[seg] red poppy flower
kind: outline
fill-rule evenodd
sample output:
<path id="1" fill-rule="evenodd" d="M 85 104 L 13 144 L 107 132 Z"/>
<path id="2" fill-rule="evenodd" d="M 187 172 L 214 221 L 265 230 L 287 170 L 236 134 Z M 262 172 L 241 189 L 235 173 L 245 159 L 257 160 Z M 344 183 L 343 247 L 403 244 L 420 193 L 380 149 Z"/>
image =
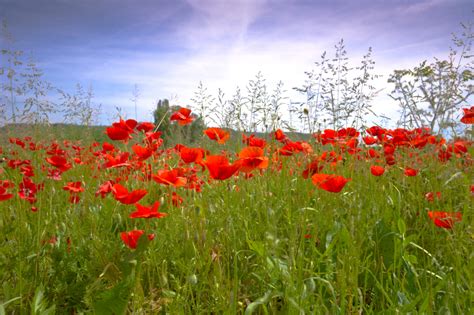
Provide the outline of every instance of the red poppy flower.
<path id="1" fill-rule="evenodd" d="M 386 164 L 391 166 L 392 165 L 396 164 L 396 160 L 394 156 L 394 155 L 389 154 L 391 155 L 386 155 L 385 158 Z"/>
<path id="2" fill-rule="evenodd" d="M 463 116 L 461 119 L 461 122 L 465 124 L 474 124 L 474 106 L 471 106 L 471 108 L 463 108 L 464 115 Z"/>
<path id="3" fill-rule="evenodd" d="M 7 164 L 9 168 L 15 169 L 22 166 L 23 165 L 28 165 L 32 162 L 29 160 L 19 160 L 11 159 L 10 161 L 9 159 Z"/>
<path id="4" fill-rule="evenodd" d="M 73 204 L 75 204 L 79 203 L 80 199 L 80 196 L 77 194 L 70 194 L 69 198 L 69 202 Z"/>
<path id="5" fill-rule="evenodd" d="M 191 115 L 191 110 L 186 108 L 180 108 L 179 110 L 173 113 L 170 117 L 170 121 L 177 121 L 179 125 L 183 126 L 184 125 L 190 124 L 193 120 L 193 118 Z"/>
<path id="6" fill-rule="evenodd" d="M 82 182 L 78 181 L 76 182 L 69 182 L 63 187 L 63 191 L 64 190 L 68 191 L 72 193 L 77 193 L 85 191 L 83 190 L 85 189 L 81 186 L 82 184 Z"/>
<path id="7" fill-rule="evenodd" d="M 26 200 L 32 204 L 36 202 L 36 194 L 42 187 L 42 185 L 38 185 L 33 182 L 29 177 L 23 177 L 22 181 L 19 185 L 19 189 L 18 194 L 20 198 Z"/>
<path id="8" fill-rule="evenodd" d="M 120 121 L 112 124 L 112 127 L 108 127 L 106 130 L 106 133 L 111 140 L 127 141 L 132 138 L 130 134 L 134 132 L 134 128 L 136 127 L 137 123 L 135 120 L 131 119 L 126 120 L 120 119 Z"/>
<path id="9" fill-rule="evenodd" d="M 301 142 L 297 141 L 296 142 L 292 142 L 288 140 L 285 145 L 281 148 L 278 151 L 280 155 L 286 156 L 290 156 L 294 153 L 298 153 L 303 151 L 305 149 L 304 148 Z"/>
<path id="10" fill-rule="evenodd" d="M 253 134 L 248 137 L 244 134 L 242 134 L 242 142 L 248 145 L 249 146 L 253 146 L 263 148 L 266 146 L 266 141 L 263 139 L 255 137 Z"/>
<path id="11" fill-rule="evenodd" d="M 12 182 L 8 180 L 0 180 L 0 187 L 1 187 L 5 189 L 11 188 L 15 187 L 15 184 Z"/>
<path id="12" fill-rule="evenodd" d="M 280 142 L 284 142 L 288 140 L 287 136 L 284 133 L 281 129 L 277 129 L 274 134 L 275 141 L 276 140 Z"/>
<path id="13" fill-rule="evenodd" d="M 98 190 L 96 191 L 95 195 L 96 197 L 100 195 L 103 199 L 108 193 L 112 192 L 113 184 L 114 184 L 113 181 L 109 180 L 108 182 L 107 180 L 104 184 L 100 185 Z"/>
<path id="14" fill-rule="evenodd" d="M 53 166 L 64 172 L 70 169 L 72 166 L 71 164 L 67 162 L 66 158 L 62 156 L 55 155 L 47 158 L 46 157 L 46 161 Z"/>
<path id="15" fill-rule="evenodd" d="M 268 167 L 268 157 L 263 156 L 264 152 L 262 148 L 258 147 L 244 147 L 239 154 L 240 171 L 248 173 L 255 169 L 255 168 L 264 169 Z"/>
<path id="16" fill-rule="evenodd" d="M 328 174 L 314 174 L 312 177 L 312 181 L 314 185 L 315 185 L 319 188 L 327 191 L 337 193 L 341 191 L 347 182 L 351 180 L 351 179 L 344 178 L 343 176 Z"/>
<path id="17" fill-rule="evenodd" d="M 237 162 L 233 164 L 229 164 L 228 160 L 225 156 L 211 155 L 206 158 L 205 164 L 209 171 L 211 178 L 219 180 L 223 180 L 227 179 L 236 173 L 240 169 L 240 164 Z"/>
<path id="18" fill-rule="evenodd" d="M 142 230 L 131 230 L 133 231 L 126 232 L 122 232 L 121 234 L 121 238 L 125 245 L 132 249 L 136 249 L 136 246 L 137 248 L 139 238 L 144 234 L 144 231 Z"/>
<path id="19" fill-rule="evenodd" d="M 144 133 L 151 131 L 155 128 L 155 125 L 153 123 L 149 122 L 140 122 L 136 128 L 139 131 L 146 132 Z"/>
<path id="20" fill-rule="evenodd" d="M 154 152 L 147 147 L 143 147 L 137 144 L 136 144 L 132 146 L 132 149 L 139 159 L 140 160 L 142 161 L 148 159 L 153 153 Z"/>
<path id="21" fill-rule="evenodd" d="M 219 128 L 209 128 L 205 130 L 204 129 L 204 134 L 206 134 L 209 138 L 210 139 L 216 141 L 220 144 L 223 144 L 227 142 L 230 136 L 229 132 Z"/>
<path id="22" fill-rule="evenodd" d="M 33 177 L 34 175 L 34 171 L 32 166 L 30 165 L 20 166 L 20 173 L 25 176 L 29 177 Z"/>
<path id="23" fill-rule="evenodd" d="M 132 165 L 128 162 L 129 154 L 130 156 L 129 152 L 122 152 L 124 153 L 119 153 L 115 156 L 113 156 L 109 154 L 105 154 L 104 156 L 107 161 L 104 165 L 103 167 L 106 168 L 111 168 L 128 167 Z"/>
<path id="24" fill-rule="evenodd" d="M 458 154 L 462 154 L 467 153 L 468 149 L 467 150 L 466 142 L 464 141 L 455 141 L 453 145 L 448 148 L 448 150 L 450 150 L 454 151 L 454 153 Z"/>
<path id="25" fill-rule="evenodd" d="M 184 201 L 182 197 L 177 194 L 175 193 L 177 192 L 173 192 L 172 195 L 171 199 L 172 201 L 172 205 L 176 207 L 179 207 Z"/>
<path id="26" fill-rule="evenodd" d="M 367 151 L 367 153 L 368 157 L 372 158 L 376 158 L 380 157 L 380 154 L 375 150 L 371 148 Z"/>
<path id="27" fill-rule="evenodd" d="M 449 151 L 442 148 L 440 148 L 438 152 L 438 160 L 441 162 L 446 162 L 451 159 L 452 155 Z"/>
<path id="28" fill-rule="evenodd" d="M 137 125 L 138 124 L 136 120 L 132 119 L 122 120 L 124 119 L 120 118 L 119 122 L 115 122 L 111 125 L 114 127 L 119 128 L 126 130 L 130 133 L 134 133 L 134 129 Z"/>
<path id="29" fill-rule="evenodd" d="M 9 193 L 8 194 L 6 189 L 7 188 L 5 188 L 1 186 L 0 187 L 0 201 L 4 201 L 9 199 L 13 197 L 13 194 Z"/>
<path id="30" fill-rule="evenodd" d="M 435 198 L 439 200 L 441 199 L 441 192 L 429 192 L 425 194 L 425 199 L 429 202 L 434 202 Z"/>
<path id="31" fill-rule="evenodd" d="M 147 193 L 147 190 L 136 190 L 129 192 L 126 188 L 119 184 L 115 184 L 112 188 L 112 193 L 114 194 L 114 198 L 118 201 L 124 204 L 133 204 L 137 202 L 143 198 Z"/>
<path id="32" fill-rule="evenodd" d="M 319 172 L 323 169 L 323 166 L 318 163 L 320 162 L 316 159 L 309 163 L 304 171 L 303 170 L 302 177 L 306 179 Z"/>
<path id="33" fill-rule="evenodd" d="M 106 129 L 106 133 L 108 137 L 112 140 L 123 141 L 127 141 L 132 138 L 129 131 L 120 128 L 114 127 L 109 127 L 107 128 Z"/>
<path id="34" fill-rule="evenodd" d="M 187 181 L 186 177 L 180 176 L 180 170 L 178 169 L 174 169 L 172 170 L 159 170 L 156 175 L 152 175 L 153 180 L 154 180 L 158 183 L 166 185 L 171 185 L 177 187 L 181 187 L 186 185 Z"/>
<path id="35" fill-rule="evenodd" d="M 105 141 L 102 145 L 103 152 L 106 152 L 115 150 L 115 146 L 113 144 L 106 142 Z"/>
<path id="36" fill-rule="evenodd" d="M 378 139 L 370 136 L 365 136 L 367 137 L 363 137 L 363 140 L 366 145 L 372 145 L 378 142 Z"/>
<path id="37" fill-rule="evenodd" d="M 200 148 L 190 148 L 183 146 L 179 149 L 180 156 L 184 163 L 188 164 L 191 163 L 199 163 L 201 162 L 204 155 L 204 150 Z"/>
<path id="38" fill-rule="evenodd" d="M 385 168 L 381 166 L 375 165 L 370 167 L 370 172 L 371 170 L 372 175 L 376 176 L 380 176 L 384 174 L 385 170 Z"/>
<path id="39" fill-rule="evenodd" d="M 439 227 L 447 229 L 451 229 L 454 225 L 455 222 L 459 222 L 462 221 L 462 213 L 458 212 L 454 212 L 432 211 L 428 211 L 428 215 L 435 225 Z"/>
<path id="40" fill-rule="evenodd" d="M 404 175 L 407 176 L 412 177 L 417 175 L 418 174 L 418 170 L 408 167 L 406 167 L 404 171 Z"/>
<path id="41" fill-rule="evenodd" d="M 135 205 L 137 210 L 135 212 L 131 213 L 129 217 L 132 218 L 161 218 L 167 216 L 167 213 L 162 213 L 157 211 L 160 205 L 160 204 L 157 200 L 152 206 L 148 207 L 141 205 L 137 203 Z"/>

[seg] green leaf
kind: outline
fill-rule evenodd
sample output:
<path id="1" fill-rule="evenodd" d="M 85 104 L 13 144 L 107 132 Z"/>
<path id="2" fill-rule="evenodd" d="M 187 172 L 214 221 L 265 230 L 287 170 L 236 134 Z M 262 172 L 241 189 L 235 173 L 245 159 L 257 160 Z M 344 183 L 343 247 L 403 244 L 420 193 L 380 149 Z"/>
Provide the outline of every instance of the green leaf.
<path id="1" fill-rule="evenodd" d="M 136 275 L 135 270 L 137 266 L 136 260 L 132 260 L 125 263 L 128 267 L 124 268 L 123 273 L 126 275 L 123 280 L 116 285 L 114 287 L 99 294 L 98 298 L 93 302 L 92 308 L 96 314 L 125 314 L 126 310 L 135 282 Z"/>
<path id="2" fill-rule="evenodd" d="M 117 315 L 121 314 L 125 314 L 128 302 L 130 297 L 134 282 L 131 276 L 124 280 L 111 289 L 99 294 L 99 299 L 93 303 L 93 309 L 96 314 L 113 314 Z"/>
<path id="3" fill-rule="evenodd" d="M 406 226 L 404 220 L 401 218 L 400 217 L 397 223 L 398 229 L 398 230 L 401 235 L 404 235 L 406 232 Z"/>
<path id="4" fill-rule="evenodd" d="M 379 220 L 374 227 L 375 254 L 376 258 L 382 257 L 385 267 L 388 268 L 392 265 L 394 261 L 395 241 L 395 233 L 391 231 L 383 221 Z"/>
<path id="5" fill-rule="evenodd" d="M 262 257 L 265 256 L 265 248 L 263 243 L 258 241 L 254 241 L 247 239 L 247 243 L 250 249 L 257 253 L 258 255 Z"/>
<path id="6" fill-rule="evenodd" d="M 41 285 L 36 289 L 32 304 L 31 307 L 31 314 L 38 315 L 44 315 L 55 314 L 55 307 L 54 305 L 50 307 L 48 306 L 48 302 L 44 297 L 44 289 L 42 285 Z"/>
<path id="7" fill-rule="evenodd" d="M 270 290 L 266 292 L 263 297 L 261 297 L 256 300 L 248 305 L 245 311 L 245 315 L 249 315 L 254 313 L 258 306 L 262 305 L 267 304 L 271 297 L 272 291 Z"/>

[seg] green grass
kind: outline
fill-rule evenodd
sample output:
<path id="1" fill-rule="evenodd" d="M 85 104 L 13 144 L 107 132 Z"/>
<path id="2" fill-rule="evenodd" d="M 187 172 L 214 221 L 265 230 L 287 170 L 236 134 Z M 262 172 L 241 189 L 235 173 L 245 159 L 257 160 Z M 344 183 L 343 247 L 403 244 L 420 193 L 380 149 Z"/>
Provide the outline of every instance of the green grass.
<path id="1" fill-rule="evenodd" d="M 301 173 L 310 158 L 300 154 L 283 158 L 281 172 L 274 163 L 260 175 L 257 170 L 249 180 L 241 176 L 224 181 L 208 181 L 207 171 L 197 174 L 205 181 L 200 192 L 160 185 L 153 181 L 141 182 L 135 178 L 142 171 L 132 170 L 123 185 L 130 189 L 146 189 L 150 192 L 140 203 L 148 205 L 161 200 L 160 211 L 170 214 L 162 219 L 129 219 L 134 206 L 120 204 L 110 195 L 103 199 L 94 195 L 100 184 L 109 179 L 125 175 L 121 169 L 98 170 L 87 164 L 77 165 L 63 174 L 61 182 L 48 179 L 41 165 L 45 163 L 45 150 L 29 151 L 8 145 L 3 147 L 3 157 L 11 158 L 10 149 L 18 151 L 17 159 L 30 159 L 35 170 L 34 183 L 44 183 L 44 190 L 38 193 L 37 212 L 31 212 L 31 204 L 17 197 L 0 202 L 0 313 L 21 314 L 50 311 L 60 314 L 84 312 L 107 313 L 161 313 L 180 314 L 225 313 L 299 314 L 306 313 L 338 314 L 359 313 L 441 313 L 472 314 L 474 268 L 473 263 L 472 197 L 469 188 L 473 183 L 473 168 L 464 156 L 442 164 L 431 156 L 434 147 L 429 146 L 420 152 L 421 161 L 400 152 L 398 163 L 380 177 L 371 176 L 369 168 L 373 161 L 358 160 L 346 153 L 334 171 L 327 165 L 322 173 L 334 173 L 352 179 L 339 194 L 317 189 L 309 179 L 302 178 Z M 427 210 L 461 211 L 464 218 L 450 230 L 437 228 L 427 216 Z M 141 229 L 157 235 L 153 241 L 142 239 L 137 250 L 131 250 L 120 240 L 120 232 Z M 85 189 L 78 204 L 70 204 L 63 186 L 69 181 L 83 181 Z M 4 161 L 0 166 L 0 179 L 20 183 L 22 176 L 17 169 L 10 169 Z M 203 138 L 201 145 L 217 155 L 222 149 L 237 153 L 239 148 L 232 145 L 219 146 Z M 177 165 L 177 156 L 164 154 L 152 163 L 154 173 L 166 163 L 173 167 Z M 70 129 L 66 132 L 54 129 L 49 133 L 59 139 L 80 139 L 82 132 Z M 172 207 L 168 197 L 174 190 L 185 199 L 182 207 Z M 417 177 L 403 177 L 403 166 L 415 164 L 420 171 Z M 429 204 L 423 197 L 427 191 L 442 191 L 442 199 Z M 316 153 L 331 149 L 312 143 Z M 82 141 L 82 146 L 88 147 L 94 136 Z M 82 159 L 95 158 L 84 149 Z M 131 145 L 116 144 L 122 151 Z M 54 245 L 48 242 L 53 237 L 57 237 Z M 18 186 L 8 191 L 17 192 Z"/>

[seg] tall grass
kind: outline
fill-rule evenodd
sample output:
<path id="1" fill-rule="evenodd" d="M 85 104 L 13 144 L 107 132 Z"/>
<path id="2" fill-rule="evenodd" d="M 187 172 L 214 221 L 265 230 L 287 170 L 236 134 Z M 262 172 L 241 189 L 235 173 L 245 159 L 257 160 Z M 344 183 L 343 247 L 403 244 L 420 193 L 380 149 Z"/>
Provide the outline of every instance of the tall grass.
<path id="1" fill-rule="evenodd" d="M 210 181 L 206 171 L 197 173 L 204 181 L 201 192 L 160 185 L 153 181 L 139 181 L 140 170 L 125 172 L 123 168 L 98 170 L 96 166 L 98 158 L 91 153 L 101 148 L 87 149 L 92 141 L 84 141 L 79 157 L 84 162 L 63 173 L 60 181 L 49 179 L 40 165 L 45 165 L 46 149 L 32 151 L 9 145 L 3 147 L 3 161 L 0 165 L 0 178 L 19 184 L 24 176 L 6 165 L 9 159 L 30 160 L 35 172 L 34 183 L 44 183 L 44 189 L 38 193 L 37 212 L 30 211 L 32 205 L 16 196 L 0 203 L 0 313 L 21 314 L 48 312 L 61 314 L 93 311 L 97 313 L 158 313 L 185 314 L 218 313 L 344 314 L 353 313 L 472 313 L 473 264 L 472 197 L 469 188 L 473 181 L 472 163 L 467 155 L 442 163 L 435 158 L 431 144 L 417 153 L 418 159 L 400 151 L 396 166 L 388 167 L 382 177 L 371 176 L 369 167 L 375 163 L 343 152 L 342 160 L 332 167 L 327 165 L 322 172 L 341 175 L 352 179 L 339 194 L 318 189 L 300 174 L 312 157 L 298 154 L 270 162 L 269 168 L 248 178 L 242 174 L 225 181 Z M 110 195 L 104 198 L 96 197 L 95 192 L 103 182 L 118 177 L 129 177 L 121 183 L 129 189 L 147 189 L 148 193 L 140 203 L 148 205 L 161 200 L 160 211 L 170 214 L 163 219 L 129 219 L 134 206 L 120 204 Z M 439 229 L 427 216 L 427 210 L 458 211 L 463 212 L 463 219 L 450 229 Z M 141 229 L 156 235 L 153 241 L 142 238 L 136 251 L 129 248 L 120 240 L 120 232 Z M 161 168 L 178 166 L 178 154 L 166 151 L 148 160 L 154 173 Z M 68 193 L 62 189 L 65 183 L 80 180 L 85 188 L 79 204 L 70 204 Z M 223 149 L 232 154 L 241 148 L 231 145 L 218 146 L 203 138 L 201 145 L 216 155 Z M 428 191 L 442 191 L 442 198 L 430 204 L 423 196 Z M 410 164 L 421 171 L 416 177 L 403 176 L 403 166 Z M 181 206 L 175 207 L 169 201 L 173 191 L 185 199 Z M 316 155 L 333 148 L 311 142 Z M 280 145 L 271 140 L 265 152 L 272 159 L 272 151 Z M 73 158 L 73 148 L 61 145 Z M 116 144 L 122 150 L 128 150 L 125 144 Z M 41 142 L 41 132 L 33 140 Z M 81 131 L 73 131 L 76 139 Z"/>

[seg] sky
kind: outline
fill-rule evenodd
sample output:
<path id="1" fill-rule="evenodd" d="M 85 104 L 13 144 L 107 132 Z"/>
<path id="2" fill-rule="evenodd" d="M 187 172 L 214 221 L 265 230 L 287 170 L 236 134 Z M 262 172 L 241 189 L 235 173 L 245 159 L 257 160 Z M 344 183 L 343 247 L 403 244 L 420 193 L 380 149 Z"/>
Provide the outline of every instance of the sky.
<path id="1" fill-rule="evenodd" d="M 375 112 L 396 117 L 396 105 L 386 94 L 391 91 L 386 82 L 389 74 L 395 69 L 414 67 L 424 60 L 433 60 L 433 57 L 446 58 L 451 41 L 451 34 L 460 32 L 460 22 L 473 21 L 474 2 L 470 0 L 286 0 L 70 0 L 0 0 L 0 19 L 6 19 L 15 47 L 31 54 L 44 73 L 44 77 L 54 85 L 73 94 L 76 83 L 94 89 L 94 102 L 102 106 L 101 124 L 109 124 L 113 119 L 113 113 L 118 106 L 128 118 L 135 118 L 133 95 L 134 85 L 138 87 L 138 120 L 152 120 L 152 113 L 158 99 L 169 98 L 175 104 L 188 107 L 200 81 L 215 97 L 220 87 L 230 99 L 238 85 L 242 89 L 260 70 L 271 90 L 279 80 L 283 81 L 289 101 L 299 101 L 303 96 L 292 90 L 305 82 L 305 71 L 310 71 L 323 51 L 334 52 L 334 45 L 343 37 L 349 58 L 358 62 L 371 46 L 376 73 L 383 76 L 376 83 L 377 88 L 383 89 L 374 103 Z"/>

